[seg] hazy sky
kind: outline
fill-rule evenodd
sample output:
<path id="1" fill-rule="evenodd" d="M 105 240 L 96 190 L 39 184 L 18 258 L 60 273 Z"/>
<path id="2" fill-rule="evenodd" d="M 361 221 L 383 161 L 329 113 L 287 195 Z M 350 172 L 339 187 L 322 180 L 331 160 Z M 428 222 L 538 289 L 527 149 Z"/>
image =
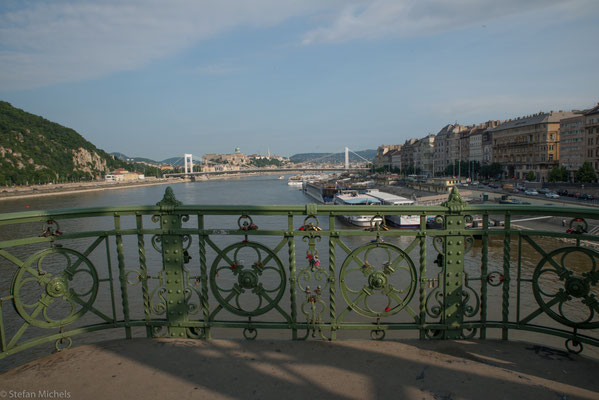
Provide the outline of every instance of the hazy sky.
<path id="1" fill-rule="evenodd" d="M 503 119 L 544 111 L 592 107 L 599 101 L 599 0 L 376 0 L 372 1 L 302 0 L 166 0 L 43 1 L 1 0 L 0 5 L 0 100 L 74 129 L 103 150 L 160 159 L 192 152 L 197 159 L 206 152 L 231 152 L 238 145 L 244 153 L 275 153 L 288 156 L 299 152 L 337 152 L 347 146 L 356 151 L 435 133 L 446 123 L 472 124 L 492 119 Z"/>

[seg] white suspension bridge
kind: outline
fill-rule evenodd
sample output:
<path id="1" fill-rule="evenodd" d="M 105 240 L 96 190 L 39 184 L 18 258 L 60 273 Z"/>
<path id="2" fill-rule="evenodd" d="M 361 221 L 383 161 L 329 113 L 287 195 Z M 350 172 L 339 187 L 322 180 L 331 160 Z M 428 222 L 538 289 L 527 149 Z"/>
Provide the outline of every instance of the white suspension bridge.
<path id="1" fill-rule="evenodd" d="M 184 172 L 180 173 L 172 173 L 163 175 L 166 177 L 188 177 L 206 175 L 212 175 L 233 174 L 242 173 L 271 172 L 280 172 L 284 173 L 291 172 L 322 172 L 353 171 L 367 171 L 368 168 L 353 166 L 350 165 L 349 156 L 350 153 L 354 155 L 365 162 L 370 163 L 371 161 L 363 157 L 346 147 L 344 153 L 344 167 L 305 167 L 301 166 L 281 168 L 248 168 L 217 171 L 193 171 L 193 154 L 186 154 L 171 164 L 175 165 L 183 159 L 184 163 Z M 319 158 L 310 160 L 309 163 L 317 163 L 342 153 L 342 152 L 328 154 Z"/>

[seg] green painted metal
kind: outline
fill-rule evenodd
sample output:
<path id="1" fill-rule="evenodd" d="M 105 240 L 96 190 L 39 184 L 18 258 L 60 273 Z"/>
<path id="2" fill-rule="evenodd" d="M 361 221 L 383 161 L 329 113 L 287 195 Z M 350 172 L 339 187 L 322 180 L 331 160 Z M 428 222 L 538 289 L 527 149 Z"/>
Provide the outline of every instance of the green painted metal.
<path id="1" fill-rule="evenodd" d="M 584 344 L 599 346 L 598 253 L 599 237 L 588 232 L 588 220 L 599 220 L 599 210 L 590 208 L 513 205 L 467 205 L 455 189 L 445 204 L 433 207 L 355 206 L 194 206 L 181 204 L 168 187 L 162 200 L 154 206 L 96 208 L 0 214 L 0 227 L 25 233 L 0 242 L 0 267 L 10 283 L 8 291 L 0 293 L 0 358 L 49 342 L 59 350 L 72 346 L 77 335 L 108 329 L 124 329 L 126 339 L 140 334 L 136 327 L 145 328 L 146 337 L 178 337 L 208 339 L 225 329 L 241 330 L 247 340 L 271 333 L 296 340 L 310 339 L 335 340 L 351 331 L 360 338 L 365 331 L 375 340 L 411 331 L 420 339 L 486 338 L 489 330 L 498 330 L 506 340 L 512 330 L 538 332 L 564 338 L 568 351 L 581 352 Z M 336 223 L 337 215 L 371 215 L 374 221 L 384 215 L 420 215 L 420 229 L 388 229 L 384 223 L 373 223 L 369 229 L 349 229 Z M 570 231 L 518 230 L 513 217 L 545 215 L 571 218 Z M 282 224 L 278 229 L 259 228 L 255 222 L 264 216 L 279 216 Z M 87 231 L 77 222 L 94 217 L 106 222 Z M 482 227 L 472 229 L 467 226 L 476 214 L 482 217 Z M 490 219 L 498 216 L 506 222 L 499 230 L 490 226 Z M 206 216 L 229 221 L 233 217 L 238 223 L 206 223 Z M 490 247 L 501 247 L 499 260 L 491 259 Z M 475 239 L 481 238 L 480 253 L 473 254 Z M 42 224 L 42 233 L 30 229 L 33 223 Z M 427 217 L 434 217 L 436 224 L 427 224 Z M 532 254 L 538 262 L 525 261 Z M 568 238 L 572 243 L 559 243 Z"/>

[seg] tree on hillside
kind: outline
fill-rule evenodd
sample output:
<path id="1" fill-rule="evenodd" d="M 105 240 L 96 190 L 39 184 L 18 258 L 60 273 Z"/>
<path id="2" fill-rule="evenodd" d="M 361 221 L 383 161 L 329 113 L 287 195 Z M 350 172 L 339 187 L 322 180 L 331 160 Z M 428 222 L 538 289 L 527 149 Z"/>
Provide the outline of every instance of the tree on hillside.
<path id="1" fill-rule="evenodd" d="M 584 162 L 580 169 L 576 172 L 575 177 L 576 182 L 585 183 L 595 181 L 597 178 L 595 171 L 590 162 Z"/>

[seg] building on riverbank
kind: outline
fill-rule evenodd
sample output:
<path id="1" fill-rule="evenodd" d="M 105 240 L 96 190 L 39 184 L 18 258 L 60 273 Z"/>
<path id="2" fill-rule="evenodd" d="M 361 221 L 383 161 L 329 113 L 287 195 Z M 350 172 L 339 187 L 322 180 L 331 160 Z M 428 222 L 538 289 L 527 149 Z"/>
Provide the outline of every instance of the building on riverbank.
<path id="1" fill-rule="evenodd" d="M 249 159 L 245 154 L 241 152 L 239 147 L 236 147 L 234 153 L 226 154 L 222 154 L 210 153 L 203 155 L 203 162 L 206 166 L 211 163 L 227 164 L 235 166 L 239 166 L 247 164 Z"/>
<path id="2" fill-rule="evenodd" d="M 585 160 L 591 163 L 595 170 L 599 171 L 599 102 L 595 107 L 584 113 L 584 131 L 585 143 L 587 147 L 587 152 Z"/>
<path id="3" fill-rule="evenodd" d="M 571 117 L 562 119 L 560 122 L 559 155 L 559 164 L 567 169 L 569 174 L 569 178 L 573 178 L 574 174 L 582 165 L 585 160 L 586 152 L 584 122 L 585 118 L 582 114 Z"/>
<path id="4" fill-rule="evenodd" d="M 433 158 L 434 162 L 434 175 L 443 175 L 447 167 L 457 161 L 459 156 L 459 148 L 460 138 L 459 133 L 462 129 L 462 126 L 458 124 L 454 125 L 448 124 L 439 131 L 435 137 Z"/>
<path id="5" fill-rule="evenodd" d="M 373 164 L 375 168 L 391 168 L 392 164 L 392 154 L 397 151 L 401 150 L 402 144 L 398 144 L 396 145 L 382 145 L 378 146 L 377 150 L 377 154 L 373 160 Z"/>
<path id="6" fill-rule="evenodd" d="M 122 182 L 127 182 L 131 181 L 144 180 L 145 178 L 144 174 L 137 172 L 128 171 L 124 169 L 120 168 L 112 172 L 112 173 L 105 176 L 105 181 Z"/>
<path id="7" fill-rule="evenodd" d="M 574 112 L 561 112 L 540 113 L 518 118 L 505 122 L 497 127 L 490 130 L 493 135 L 493 161 L 502 164 L 506 176 L 518 179 L 524 179 L 530 171 L 534 172 L 537 181 L 543 182 L 547 181 L 549 171 L 559 163 L 560 120 L 576 116 Z"/>

